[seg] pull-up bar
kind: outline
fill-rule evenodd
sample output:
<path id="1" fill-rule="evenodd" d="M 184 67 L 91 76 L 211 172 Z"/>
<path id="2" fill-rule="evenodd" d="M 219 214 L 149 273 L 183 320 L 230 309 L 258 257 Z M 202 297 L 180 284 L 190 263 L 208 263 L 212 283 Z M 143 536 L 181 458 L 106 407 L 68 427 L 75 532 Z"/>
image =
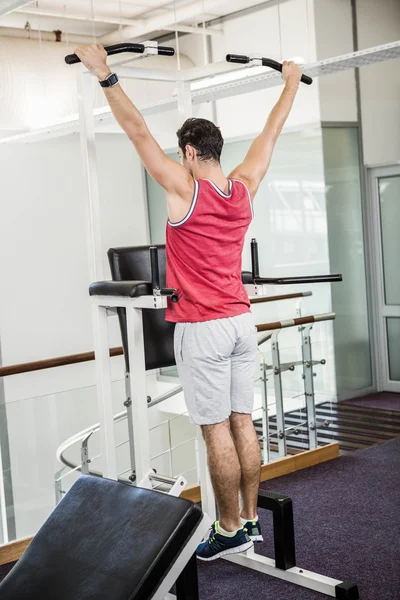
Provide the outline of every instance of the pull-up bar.
<path id="1" fill-rule="evenodd" d="M 157 55 L 173 56 L 175 53 L 175 49 L 171 47 L 159 46 L 158 47 L 152 46 L 147 46 L 143 44 L 131 43 L 121 43 L 119 44 L 112 45 L 104 48 L 108 55 L 113 55 L 122 53 L 126 52 L 139 54 L 143 54 L 147 48 L 154 50 L 157 50 Z M 79 58 L 76 54 L 70 54 L 65 57 L 65 62 L 69 65 L 75 64 L 81 62 Z"/>
<path id="2" fill-rule="evenodd" d="M 226 61 L 229 62 L 239 64 L 247 64 L 253 61 L 259 63 L 263 66 L 271 68 L 282 73 L 283 68 L 282 64 L 272 59 L 261 57 L 263 58 L 252 58 L 246 55 L 226 54 Z M 307 75 L 303 74 L 301 80 L 304 84 L 309 85 L 313 84 L 313 79 Z"/>
<path id="3" fill-rule="evenodd" d="M 310 324 L 323 321 L 334 320 L 336 317 L 335 313 L 327 313 L 323 314 L 301 317 L 263 324 L 256 326 L 258 332 L 270 331 L 297 326 Z"/>

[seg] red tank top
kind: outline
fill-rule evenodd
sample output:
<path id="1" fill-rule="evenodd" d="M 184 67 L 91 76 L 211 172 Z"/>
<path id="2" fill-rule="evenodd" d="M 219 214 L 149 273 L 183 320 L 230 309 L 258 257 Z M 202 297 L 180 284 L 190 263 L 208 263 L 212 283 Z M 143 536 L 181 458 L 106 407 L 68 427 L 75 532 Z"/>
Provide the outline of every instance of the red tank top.
<path id="1" fill-rule="evenodd" d="M 248 190 L 244 183 L 238 180 L 229 180 L 229 194 L 225 194 L 211 180 L 202 179 L 195 181 L 194 196 L 188 213 L 184 219 L 176 223 L 167 222 L 166 239 L 166 287 L 176 289 L 180 300 L 173 304 L 169 298 L 166 313 L 166 320 L 173 322 L 199 322 L 236 316 L 250 311 L 250 304 L 247 293 L 241 279 L 242 257 L 245 235 L 251 222 L 253 214 L 252 204 Z"/>

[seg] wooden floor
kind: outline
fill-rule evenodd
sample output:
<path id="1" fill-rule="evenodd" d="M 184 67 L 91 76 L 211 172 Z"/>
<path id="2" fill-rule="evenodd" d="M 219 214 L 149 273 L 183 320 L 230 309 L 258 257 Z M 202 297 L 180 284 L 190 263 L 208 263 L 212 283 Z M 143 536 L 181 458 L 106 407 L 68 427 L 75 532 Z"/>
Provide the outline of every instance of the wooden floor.
<path id="1" fill-rule="evenodd" d="M 318 427 L 318 444 L 321 446 L 338 441 L 341 451 L 354 451 L 372 446 L 400 436 L 400 411 L 384 410 L 340 403 L 327 403 L 317 406 L 317 421 L 321 423 L 328 422 L 329 427 Z M 303 450 L 308 448 L 308 437 L 307 432 L 304 427 L 296 436 L 293 432 L 287 435 L 287 444 L 289 449 L 296 450 Z M 296 426 L 307 420 L 305 409 L 291 412 L 285 415 L 285 428 Z M 270 426 L 271 444 L 277 440 L 272 436 L 276 430 L 276 417 L 270 417 Z M 262 435 L 261 419 L 255 423 L 258 434 Z"/>

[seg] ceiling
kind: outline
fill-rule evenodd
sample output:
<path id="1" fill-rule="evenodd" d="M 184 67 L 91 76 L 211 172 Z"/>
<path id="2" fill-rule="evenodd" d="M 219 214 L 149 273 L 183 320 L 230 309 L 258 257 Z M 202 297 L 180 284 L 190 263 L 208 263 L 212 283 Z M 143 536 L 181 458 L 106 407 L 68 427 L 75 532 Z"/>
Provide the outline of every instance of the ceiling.
<path id="1" fill-rule="evenodd" d="M 66 0 L 39 0 L 27 3 L 22 0 L 0 0 L 0 36 L 2 28 L 14 28 L 22 30 L 47 31 L 61 30 L 65 34 L 85 35 L 98 38 L 104 38 L 104 43 L 115 43 L 121 40 L 150 38 L 166 34 L 176 29 L 183 32 L 188 32 L 190 27 L 196 27 L 215 18 L 224 16 L 249 7 L 266 3 L 266 0 Z"/>

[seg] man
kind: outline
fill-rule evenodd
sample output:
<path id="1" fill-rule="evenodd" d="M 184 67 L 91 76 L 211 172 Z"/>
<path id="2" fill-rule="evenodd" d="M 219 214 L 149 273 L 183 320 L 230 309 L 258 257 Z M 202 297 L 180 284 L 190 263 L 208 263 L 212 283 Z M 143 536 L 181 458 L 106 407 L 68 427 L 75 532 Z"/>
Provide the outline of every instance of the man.
<path id="1" fill-rule="evenodd" d="M 76 48 L 76 53 L 82 62 L 100 81 L 115 118 L 134 145 L 147 171 L 166 191 L 168 209 L 167 238 L 167 287 L 177 289 L 180 302 L 168 304 L 166 319 L 175 323 L 175 357 L 191 420 L 202 428 L 207 450 L 209 467 L 219 511 L 219 520 L 212 527 L 209 539 L 200 545 L 197 552 L 198 559 L 209 560 L 249 549 L 255 541 L 263 541 L 257 515 L 257 501 L 261 461 L 260 448 L 252 420 L 254 363 L 257 350 L 257 333 L 251 313 L 249 300 L 241 279 L 241 259 L 245 235 L 253 215 L 253 200 L 269 166 L 275 144 L 294 102 L 301 75 L 301 68 L 292 62 L 283 64 L 283 75 L 286 85 L 262 132 L 253 142 L 243 162 L 226 179 L 219 162 L 224 141 L 219 128 L 206 119 L 188 119 L 177 133 L 182 164 L 177 163 L 166 156 L 149 131 L 141 114 L 126 95 L 107 66 L 105 50 L 101 45 Z M 242 500 L 241 511 L 239 505 L 239 489 Z"/>

